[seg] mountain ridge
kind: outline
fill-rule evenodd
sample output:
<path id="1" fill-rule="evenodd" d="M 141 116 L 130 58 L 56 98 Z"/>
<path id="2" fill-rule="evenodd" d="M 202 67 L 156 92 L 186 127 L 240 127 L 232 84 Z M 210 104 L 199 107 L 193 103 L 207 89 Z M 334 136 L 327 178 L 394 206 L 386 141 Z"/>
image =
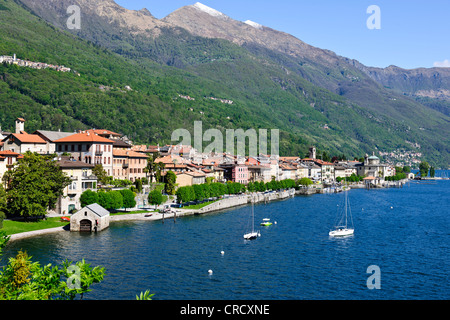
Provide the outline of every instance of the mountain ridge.
<path id="1" fill-rule="evenodd" d="M 122 8 L 110 0 L 92 0 L 89 6 L 84 7 L 85 0 L 61 1 L 43 0 L 38 3 L 30 0 L 22 0 L 35 5 L 31 9 L 37 16 L 46 15 L 51 23 L 66 31 L 64 24 L 68 16 L 64 9 L 65 4 L 77 4 L 82 6 L 82 29 L 69 31 L 75 35 L 103 46 L 124 57 L 131 63 L 141 65 L 157 76 L 140 75 L 132 86 L 138 90 L 161 95 L 161 99 L 177 108 L 184 108 L 186 104 L 210 117 L 207 124 L 220 124 L 221 129 L 229 126 L 223 121 L 228 117 L 232 119 L 231 127 L 263 126 L 267 128 L 272 124 L 281 128 L 284 142 L 295 141 L 303 145 L 315 144 L 322 148 L 354 153 L 359 150 L 387 149 L 406 145 L 405 140 L 414 142 L 430 149 L 430 157 L 437 159 L 436 149 L 442 153 L 448 164 L 448 139 L 439 144 L 431 143 L 433 137 L 442 137 L 449 117 L 439 119 L 438 113 L 385 88 L 371 79 L 361 70 L 351 67 L 347 58 L 340 58 L 330 51 L 315 48 L 320 55 L 333 57 L 339 64 L 323 64 L 310 58 L 303 58 L 264 46 L 264 42 L 244 42 L 239 46 L 235 46 L 226 39 L 208 38 L 193 34 L 181 26 L 154 18 L 148 10 L 133 11 Z M 209 96 L 234 100 L 233 107 L 224 109 L 218 104 L 212 105 L 204 99 Z M 239 30 L 250 30 L 249 35 L 262 30 L 230 18 L 225 20 L 231 22 Z M 153 137 L 164 137 L 157 130 L 166 131 L 153 120 L 156 114 L 148 118 L 153 127 L 151 131 Z M 199 14 L 202 19 L 214 19 L 211 15 L 190 7 L 189 14 Z M 178 94 L 194 96 L 196 100 L 189 103 L 174 99 Z M 150 29 L 133 25 L 133 17 L 140 17 Z M 286 33 L 285 38 L 296 42 L 298 46 L 303 45 L 301 41 Z M 100 127 L 99 119 L 90 119 L 88 125 Z M 217 18 L 207 23 L 225 28 Z M 200 116 L 191 117 L 188 112 L 183 119 L 202 120 Z M 223 120 L 214 119 L 213 114 L 222 114 Z M 86 71 L 91 70 L 87 61 L 86 65 L 80 64 Z M 419 125 L 427 131 L 419 129 L 417 118 L 424 118 Z M 149 129 L 144 127 L 136 130 L 142 133 Z M 281 33 L 273 29 L 271 35 Z M 160 118 L 165 120 L 166 114 L 160 114 Z M 170 66 L 169 70 L 158 64 Z M 367 98 L 359 93 L 367 92 Z M 326 123 L 330 129 L 322 129 Z M 271 30 L 267 27 L 263 27 L 263 31 Z M 59 6 L 51 7 L 57 1 Z M 284 150 L 290 149 L 286 143 Z M 153 138 L 147 142 L 156 142 Z M 390 131 L 391 137 L 386 139 Z M 134 126 L 127 122 L 127 126 Z"/>

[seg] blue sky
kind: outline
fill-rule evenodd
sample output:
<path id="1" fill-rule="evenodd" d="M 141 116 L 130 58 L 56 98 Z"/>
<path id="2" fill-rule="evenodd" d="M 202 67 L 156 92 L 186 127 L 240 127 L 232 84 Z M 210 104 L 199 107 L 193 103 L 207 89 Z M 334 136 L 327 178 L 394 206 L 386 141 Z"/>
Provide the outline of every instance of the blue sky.
<path id="1" fill-rule="evenodd" d="M 357 60 L 368 66 L 383 67 L 394 65 L 408 69 L 421 67 L 446 66 L 450 67 L 450 0 L 442 0 L 307 0 L 201 0 L 200 2 L 240 21 L 251 20 L 274 29 L 286 32 L 313 46 L 333 51 L 340 55 Z M 114 0 L 120 5 L 128 9 L 137 10 L 146 8 L 157 18 L 162 18 L 182 6 L 194 4 L 197 0 Z M 368 30 L 366 22 L 371 15 L 366 12 L 369 5 L 377 5 L 381 11 L 381 29 Z"/>

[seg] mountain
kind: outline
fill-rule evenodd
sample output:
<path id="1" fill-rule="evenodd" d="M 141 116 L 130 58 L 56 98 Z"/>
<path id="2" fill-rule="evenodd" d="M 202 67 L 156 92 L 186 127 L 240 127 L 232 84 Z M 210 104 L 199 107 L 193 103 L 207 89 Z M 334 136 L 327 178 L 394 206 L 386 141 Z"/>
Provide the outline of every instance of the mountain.
<path id="1" fill-rule="evenodd" d="M 17 95 L 32 102 L 32 113 L 23 105 L 13 112 L 0 102 L 2 127 L 13 126 L 13 117 L 25 114 L 33 117 L 33 126 L 37 128 L 50 118 L 50 127 L 57 127 L 56 114 L 64 118 L 65 128 L 72 130 L 80 126 L 102 127 L 123 132 L 139 143 L 169 143 L 171 130 L 182 127 L 191 131 L 195 120 L 202 120 L 204 128 L 277 128 L 281 130 L 281 154 L 303 155 L 311 143 L 330 153 L 357 156 L 377 149 L 386 151 L 420 145 L 428 161 L 445 166 L 449 163 L 448 116 L 444 113 L 446 105 L 434 105 L 434 101 L 418 101 L 419 96 L 406 96 L 399 87 L 385 85 L 368 73 L 369 68 L 355 61 L 309 45 L 294 37 L 250 21 L 240 22 L 199 3 L 179 9 L 160 21 L 145 9 L 135 11 L 122 8 L 111 0 L 23 0 L 19 2 L 0 0 L 6 10 L 0 10 L 1 54 L 17 53 L 20 57 L 69 66 L 80 72 L 81 77 L 31 70 L 17 70 L 9 67 L 0 74 L 0 82 L 8 85 L 9 95 Z M 75 4 L 81 8 L 81 29 L 67 30 L 66 23 L 68 18 L 67 7 Z M 66 90 L 57 89 L 58 77 L 67 82 Z M 232 100 L 232 105 L 222 103 L 209 97 Z M 126 84 L 134 89 L 130 92 L 121 92 Z M 448 90 L 444 80 L 438 90 Z M 48 83 L 53 85 L 38 87 L 37 83 Z M 196 100 L 185 100 L 179 96 L 189 96 Z"/>

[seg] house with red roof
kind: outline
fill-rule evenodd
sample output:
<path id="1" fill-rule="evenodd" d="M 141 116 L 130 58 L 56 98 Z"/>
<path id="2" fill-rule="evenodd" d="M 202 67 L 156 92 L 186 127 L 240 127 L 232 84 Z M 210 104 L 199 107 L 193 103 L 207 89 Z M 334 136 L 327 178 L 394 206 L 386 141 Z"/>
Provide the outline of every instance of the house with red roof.
<path id="1" fill-rule="evenodd" d="M 43 139 L 38 135 L 34 134 L 29 134 L 24 131 L 24 126 L 25 120 L 22 118 L 16 118 L 16 132 L 8 134 L 5 138 L 2 139 L 3 145 L 3 150 L 22 154 L 28 151 L 32 152 L 36 152 L 40 154 L 49 154 L 49 146 L 48 142 Z"/>
<path id="2" fill-rule="evenodd" d="M 88 164 L 101 164 L 109 177 L 113 175 L 113 141 L 97 134 L 91 130 L 87 130 L 53 141 L 56 145 L 56 152 L 60 155 L 64 153 L 68 153 L 76 160 L 84 162 Z"/>

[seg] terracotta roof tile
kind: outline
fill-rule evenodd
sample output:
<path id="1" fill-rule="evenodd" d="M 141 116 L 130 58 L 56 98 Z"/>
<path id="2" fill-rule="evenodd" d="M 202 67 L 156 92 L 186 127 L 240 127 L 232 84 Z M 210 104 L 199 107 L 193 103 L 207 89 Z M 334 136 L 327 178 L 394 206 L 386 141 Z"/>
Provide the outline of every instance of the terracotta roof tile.
<path id="1" fill-rule="evenodd" d="M 130 150 L 117 149 L 113 149 L 113 156 L 134 157 L 133 158 L 137 157 L 138 158 L 147 158 L 147 155 L 137 152 Z"/>
<path id="2" fill-rule="evenodd" d="M 46 144 L 46 141 L 41 138 L 40 136 L 32 134 L 14 134 L 16 133 L 12 134 L 13 137 L 23 143 L 29 143 Z"/>
<path id="3" fill-rule="evenodd" d="M 92 134 L 94 133 L 88 131 L 88 132 L 85 131 L 80 133 L 74 134 L 70 136 L 59 139 L 54 141 L 55 143 L 74 142 L 92 142 L 109 143 L 113 144 L 113 141 L 97 135 L 98 134 Z"/>

